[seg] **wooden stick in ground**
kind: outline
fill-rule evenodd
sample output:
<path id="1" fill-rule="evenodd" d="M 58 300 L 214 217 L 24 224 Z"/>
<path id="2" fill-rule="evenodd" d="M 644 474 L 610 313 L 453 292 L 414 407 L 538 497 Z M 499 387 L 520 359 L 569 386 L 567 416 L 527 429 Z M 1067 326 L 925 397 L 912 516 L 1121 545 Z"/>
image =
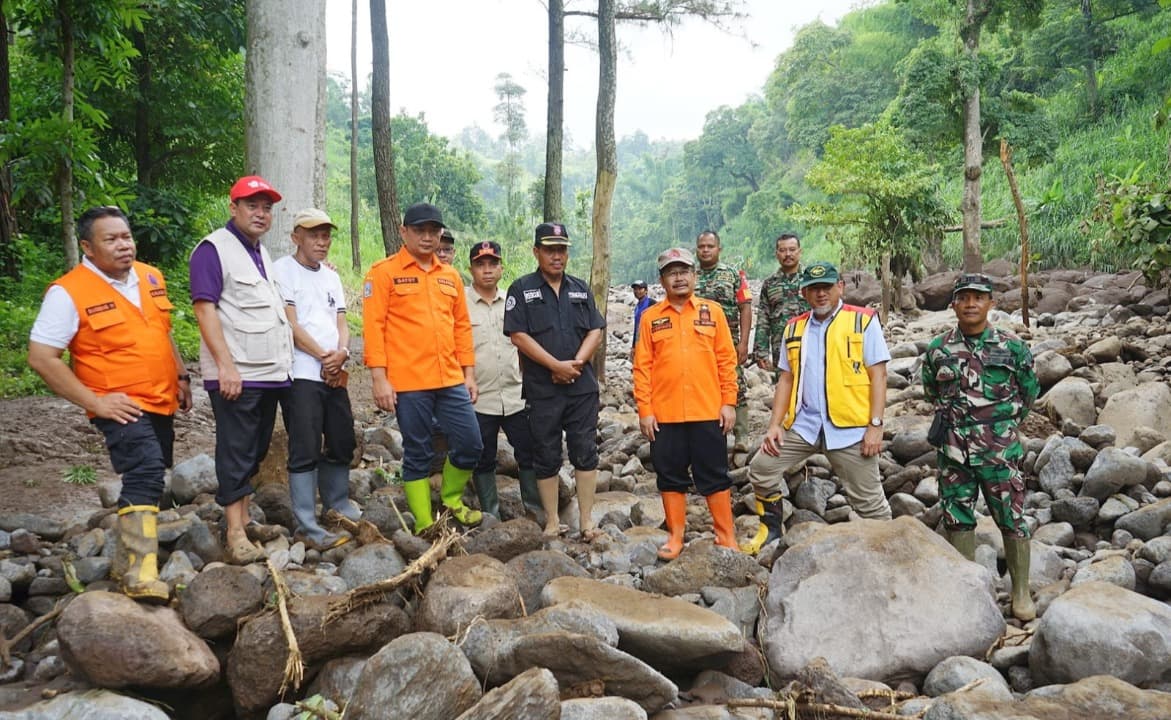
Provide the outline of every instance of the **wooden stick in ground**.
<path id="1" fill-rule="evenodd" d="M 447 557 L 448 550 L 460 540 L 460 534 L 449 528 L 444 528 L 436 538 L 431 547 L 399 574 L 391 578 L 355 588 L 331 603 L 324 621 L 327 624 L 350 612 L 381 602 L 386 595 L 431 570 Z"/>
<path id="2" fill-rule="evenodd" d="M 335 528 L 339 528 L 350 533 L 361 546 L 376 542 L 389 543 L 390 541 L 384 536 L 372 522 L 365 520 L 353 521 L 332 508 L 326 514 L 325 518 L 328 525 Z M 397 507 L 395 513 L 398 514 Z"/>
<path id="3" fill-rule="evenodd" d="M 289 650 L 279 692 L 282 697 L 290 684 L 294 690 L 298 689 L 303 679 L 304 669 L 301 652 L 293 629 L 287 607 L 290 591 L 283 577 L 270 559 L 266 559 L 266 564 L 273 581 L 277 596 L 277 605 L 282 627 Z"/>
<path id="4" fill-rule="evenodd" d="M 1020 272 L 1022 322 L 1027 328 L 1029 324 L 1028 272 L 1029 252 L 1028 220 L 1011 161 L 1012 151 L 1005 138 L 1001 138 L 1000 147 L 1000 156 L 1006 175 L 1017 213 L 1021 243 Z"/>
<path id="5" fill-rule="evenodd" d="M 905 720 L 922 717 L 922 713 L 909 716 L 893 714 L 879 711 L 861 710 L 835 705 L 819 703 L 809 703 L 797 702 L 797 708 L 799 712 L 804 711 L 821 714 L 828 718 L 836 717 L 855 718 L 863 720 Z M 785 709 L 791 706 L 785 699 L 751 698 L 729 699 L 726 704 L 729 708 L 742 707 L 759 707 L 777 709 Z"/>

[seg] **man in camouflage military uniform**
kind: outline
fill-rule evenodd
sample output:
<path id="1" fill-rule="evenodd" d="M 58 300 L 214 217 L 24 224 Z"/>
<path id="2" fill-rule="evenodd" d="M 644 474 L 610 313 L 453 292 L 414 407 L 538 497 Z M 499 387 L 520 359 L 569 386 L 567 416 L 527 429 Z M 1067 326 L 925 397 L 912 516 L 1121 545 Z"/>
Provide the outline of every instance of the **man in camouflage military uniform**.
<path id="1" fill-rule="evenodd" d="M 775 254 L 779 264 L 778 270 L 764 281 L 761 287 L 757 310 L 756 331 L 753 347 L 753 358 L 757 365 L 767 371 L 775 371 L 777 360 L 783 346 L 782 339 L 785 325 L 789 319 L 810 309 L 800 292 L 800 259 L 801 249 L 798 235 L 791 233 L 783 233 L 775 240 Z"/>
<path id="2" fill-rule="evenodd" d="M 743 375 L 743 365 L 748 357 L 748 344 L 751 331 L 751 294 L 745 274 L 720 261 L 720 240 L 716 231 L 706 230 L 697 236 L 696 254 L 699 264 L 694 295 L 717 302 L 724 311 L 737 351 L 737 379 L 738 387 L 734 441 L 736 450 L 743 451 L 747 449 L 748 429 L 746 398 L 746 386 Z"/>
<path id="3" fill-rule="evenodd" d="M 926 399 L 934 404 L 946 428 L 936 454 L 940 471 L 940 495 L 949 542 L 970 560 L 975 557 L 976 493 L 982 490 L 989 510 L 1001 529 L 1012 586 L 1012 615 L 1023 621 L 1035 619 L 1035 608 L 1029 593 L 1029 530 L 1021 514 L 1025 487 L 1019 464 L 1024 453 L 1017 430 L 1038 395 L 1040 390 L 1029 348 L 1022 339 L 988 324 L 988 314 L 993 305 L 991 278 L 980 274 L 963 274 L 956 280 L 952 303 L 958 326 L 933 339 L 926 352 L 922 375 Z"/>

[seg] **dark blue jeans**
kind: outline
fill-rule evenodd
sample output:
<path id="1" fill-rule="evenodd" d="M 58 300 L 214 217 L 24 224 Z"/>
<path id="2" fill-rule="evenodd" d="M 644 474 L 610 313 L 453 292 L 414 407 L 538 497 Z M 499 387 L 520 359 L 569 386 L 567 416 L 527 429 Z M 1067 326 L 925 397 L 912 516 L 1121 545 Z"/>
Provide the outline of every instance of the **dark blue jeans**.
<path id="1" fill-rule="evenodd" d="M 124 425 L 113 420 L 94 417 L 90 422 L 103 433 L 114 471 L 122 476 L 122 488 L 118 503 L 119 507 L 138 505 L 157 505 L 165 487 L 164 475 L 166 468 L 171 466 L 174 434 L 173 427 L 173 416 L 146 412 L 135 421 Z"/>
<path id="2" fill-rule="evenodd" d="M 429 477 L 434 452 L 432 441 L 432 423 L 434 419 L 446 437 L 449 449 L 448 458 L 454 467 L 465 470 L 472 470 L 481 456 L 482 444 L 479 428 L 468 391 L 464 384 L 432 390 L 398 392 L 396 410 L 404 451 L 402 473 L 405 482 Z"/>

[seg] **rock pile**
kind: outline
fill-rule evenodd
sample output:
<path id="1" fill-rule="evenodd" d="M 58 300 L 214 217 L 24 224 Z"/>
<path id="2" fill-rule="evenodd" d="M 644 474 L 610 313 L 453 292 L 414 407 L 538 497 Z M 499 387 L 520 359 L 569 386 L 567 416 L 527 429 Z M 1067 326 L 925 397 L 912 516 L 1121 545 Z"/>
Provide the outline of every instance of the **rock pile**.
<path id="1" fill-rule="evenodd" d="M 222 510 L 214 502 L 214 463 L 206 456 L 189 457 L 174 468 L 159 521 L 161 577 L 175 592 L 171 608 L 139 605 L 115 593 L 109 574 L 114 516 L 109 507 L 72 526 L 31 515 L 0 515 L 0 705 L 0 718 L 268 718 L 320 717 L 429 719 L 546 718 L 782 718 L 787 703 L 831 718 L 834 708 L 941 720 L 1171 718 L 1171 326 L 1167 291 L 1148 289 L 1134 273 L 1108 275 L 1056 270 L 1033 278 L 1034 327 L 1019 325 L 1020 291 L 1011 278 L 999 281 L 997 324 L 1029 339 L 1045 391 L 1026 426 L 1027 518 L 1033 532 L 1031 578 L 1040 617 L 1026 626 L 1006 618 L 1008 587 L 999 532 L 988 517 L 979 521 L 977 563 L 966 562 L 940 535 L 939 493 L 918 367 L 928 340 L 953 322 L 945 303 L 954 276 L 945 272 L 906 290 L 886 330 L 891 353 L 882 473 L 895 521 L 858 520 L 825 460 L 816 456 L 789 478 L 785 536 L 753 558 L 713 544 L 706 505 L 692 497 L 684 552 L 669 564 L 655 556 L 666 535 L 647 444 L 639 434 L 630 388 L 630 304 L 623 292 L 612 292 L 608 372 L 599 429 L 600 468 L 594 518 L 604 533 L 590 544 L 577 541 L 572 473 L 562 473 L 562 519 L 572 534 L 549 540 L 523 512 L 511 449 L 502 441 L 498 467 L 503 522 L 488 522 L 464 536 L 457 551 L 376 603 L 336 612 L 340 594 L 416 569 L 430 543 L 411 535 L 401 487 L 388 480 L 402 454 L 401 438 L 390 418 L 362 429 L 367 469 L 354 469 L 350 490 L 385 541 L 351 543 L 322 554 L 291 541 L 288 491 L 278 483 L 262 486 L 253 505 L 272 566 L 291 591 L 286 613 L 306 673 L 301 683 L 282 687 L 290 650 L 268 565 L 223 565 Z M 757 529 L 745 473 L 752 449 L 732 457 L 738 533 L 744 539 Z M 753 431 L 760 436 L 773 402 L 769 376 L 750 368 L 748 394 Z M 877 283 L 859 274 L 846 291 L 850 302 L 874 301 Z"/>

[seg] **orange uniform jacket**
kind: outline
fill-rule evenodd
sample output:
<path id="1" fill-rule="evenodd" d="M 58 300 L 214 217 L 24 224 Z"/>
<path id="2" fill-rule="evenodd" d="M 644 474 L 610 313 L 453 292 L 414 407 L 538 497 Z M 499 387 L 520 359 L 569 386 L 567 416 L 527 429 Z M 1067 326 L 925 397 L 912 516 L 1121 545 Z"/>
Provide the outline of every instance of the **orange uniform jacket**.
<path id="1" fill-rule="evenodd" d="M 680 312 L 667 300 L 660 301 L 643 312 L 634 362 L 634 393 L 640 417 L 654 416 L 659 423 L 670 423 L 717 420 L 722 405 L 735 406 L 737 394 L 736 364 L 737 356 L 725 315 L 718 303 L 692 296 Z"/>
<path id="2" fill-rule="evenodd" d="M 390 384 L 396 392 L 427 390 L 449 387 L 464 383 L 463 367 L 474 367 L 474 344 L 461 278 L 454 268 L 434 261 L 430 270 L 424 271 L 404 247 L 396 254 L 374 264 L 367 273 L 364 285 L 363 324 L 365 344 L 364 358 L 367 367 L 385 367 Z"/>
<path id="3" fill-rule="evenodd" d="M 173 416 L 178 408 L 178 372 L 170 334 L 172 305 L 167 296 L 163 275 L 154 267 L 136 261 L 132 271 L 138 274 L 141 311 L 128 301 L 105 280 L 81 264 L 54 282 L 65 290 L 73 301 L 79 316 L 78 331 L 68 347 L 74 372 L 82 383 L 99 396 L 121 391 L 132 398 L 147 412 Z"/>

